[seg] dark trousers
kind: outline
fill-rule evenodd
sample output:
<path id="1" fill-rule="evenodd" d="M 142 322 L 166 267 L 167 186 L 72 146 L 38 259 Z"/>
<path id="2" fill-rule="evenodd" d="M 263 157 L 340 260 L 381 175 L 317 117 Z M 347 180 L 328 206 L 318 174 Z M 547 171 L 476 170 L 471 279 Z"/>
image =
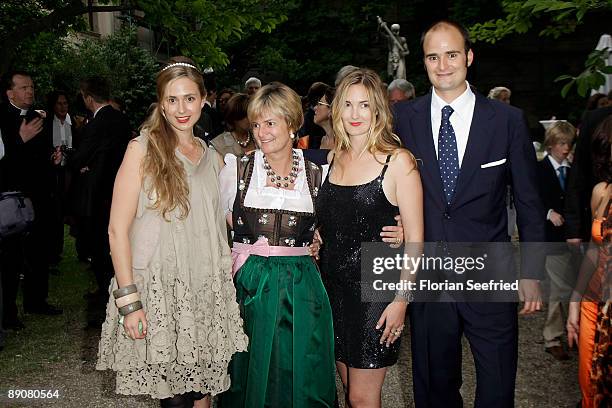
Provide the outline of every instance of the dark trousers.
<path id="1" fill-rule="evenodd" d="M 413 380 L 416 408 L 442 407 L 447 408 L 462 407 L 463 403 L 459 390 L 462 384 L 461 364 L 462 360 L 462 351 L 461 338 L 464 333 L 469 342 L 476 368 L 477 384 L 474 406 L 478 408 L 482 407 L 509 408 L 514 406 L 514 395 L 518 350 L 518 320 L 516 303 L 430 303 L 412 303 L 410 311 L 413 371 Z"/>
<path id="2" fill-rule="evenodd" d="M 2 267 L 3 271 L 2 275 L 4 292 L 3 297 L 5 319 L 17 319 L 17 313 L 16 300 L 19 282 L 19 276 L 23 273 L 24 277 L 23 296 L 24 310 L 34 309 L 46 303 L 48 294 L 49 265 L 47 254 L 45 250 L 47 244 L 46 217 L 46 210 L 34 204 L 35 216 L 35 221 L 30 232 L 22 236 L 8 238 L 3 243 Z"/>
<path id="3" fill-rule="evenodd" d="M 21 237 L 11 237 L 0 243 L 0 269 L 2 270 L 3 306 L 3 321 L 5 325 L 8 322 L 18 319 L 18 312 L 16 304 L 16 300 L 19 284 L 19 280 L 20 276 L 23 272 L 23 249 Z"/>
<path id="4" fill-rule="evenodd" d="M 54 176 L 53 180 L 54 184 L 53 192 L 50 198 L 49 204 L 49 216 L 47 229 L 48 235 L 48 255 L 50 263 L 57 263 L 61 257 L 63 251 L 64 241 L 64 217 L 66 210 L 66 199 L 65 195 L 66 173 L 65 168 L 54 168 Z"/>

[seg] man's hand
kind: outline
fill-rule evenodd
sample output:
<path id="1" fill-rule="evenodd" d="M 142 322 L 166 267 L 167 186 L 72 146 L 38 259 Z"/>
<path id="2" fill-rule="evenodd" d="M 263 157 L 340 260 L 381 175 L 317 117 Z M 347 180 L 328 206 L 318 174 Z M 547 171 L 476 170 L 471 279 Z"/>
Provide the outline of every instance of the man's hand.
<path id="1" fill-rule="evenodd" d="M 563 225 L 564 223 L 564 219 L 561 214 L 560 214 L 553 210 L 550 215 L 549 218 L 549 219 L 553 224 L 554 226 L 559 227 Z"/>
<path id="2" fill-rule="evenodd" d="M 63 158 L 63 154 L 60 147 L 58 145 L 52 155 L 51 159 L 54 165 L 59 165 L 61 162 Z"/>
<path id="3" fill-rule="evenodd" d="M 19 134 L 23 142 L 27 142 L 33 138 L 42 131 L 43 125 L 43 120 L 40 118 L 36 118 L 31 121 L 27 123 L 25 119 L 23 119 L 19 130 Z"/>
<path id="4" fill-rule="evenodd" d="M 540 282 L 534 279 L 521 279 L 519 282 L 519 296 L 520 300 L 524 302 L 523 308 L 520 310 L 519 314 L 522 315 L 530 314 L 541 310 L 542 306 Z"/>

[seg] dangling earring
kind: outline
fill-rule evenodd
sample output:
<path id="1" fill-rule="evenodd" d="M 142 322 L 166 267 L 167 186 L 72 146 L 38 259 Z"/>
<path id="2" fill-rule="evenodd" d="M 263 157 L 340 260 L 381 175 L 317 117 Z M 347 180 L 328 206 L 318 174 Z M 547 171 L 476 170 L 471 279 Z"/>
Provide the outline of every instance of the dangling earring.
<path id="1" fill-rule="evenodd" d="M 294 139 L 295 138 L 295 134 L 292 132 L 291 131 L 289 135 L 290 139 Z"/>

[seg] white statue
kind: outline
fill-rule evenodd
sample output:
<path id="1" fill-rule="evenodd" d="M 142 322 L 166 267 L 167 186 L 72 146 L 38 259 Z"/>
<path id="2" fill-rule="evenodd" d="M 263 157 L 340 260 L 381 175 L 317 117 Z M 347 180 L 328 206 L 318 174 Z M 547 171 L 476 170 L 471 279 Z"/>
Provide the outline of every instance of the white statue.
<path id="1" fill-rule="evenodd" d="M 389 75 L 395 79 L 406 79 L 406 71 L 405 56 L 409 54 L 409 51 L 405 37 L 399 35 L 400 31 L 400 24 L 392 24 L 390 31 L 386 23 L 379 17 L 377 17 L 379 25 L 382 28 L 383 32 L 388 41 L 388 66 L 387 70 Z"/>

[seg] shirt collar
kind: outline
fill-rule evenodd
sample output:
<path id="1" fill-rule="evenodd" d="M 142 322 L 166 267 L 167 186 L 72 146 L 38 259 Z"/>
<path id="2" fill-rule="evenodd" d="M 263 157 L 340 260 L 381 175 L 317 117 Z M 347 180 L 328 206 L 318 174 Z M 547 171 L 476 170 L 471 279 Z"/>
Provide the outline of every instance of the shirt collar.
<path id="1" fill-rule="evenodd" d="M 557 162 L 551 154 L 548 154 L 547 156 L 553 166 L 554 170 L 558 170 L 560 166 L 561 167 L 570 167 L 570 164 L 568 160 L 566 159 L 565 159 L 560 163 Z"/>
<path id="2" fill-rule="evenodd" d="M 67 114 L 65 119 L 64 121 L 64 125 L 72 126 L 71 120 L 71 118 L 69 114 Z M 54 114 L 54 122 L 58 123 L 59 125 L 63 125 L 62 124 L 59 118 Z"/>
<path id="3" fill-rule="evenodd" d="M 104 104 L 106 105 L 101 106 L 94 112 L 93 117 L 95 118 L 97 114 L 99 111 L 107 106 L 111 106 L 108 104 Z"/>
<path id="4" fill-rule="evenodd" d="M 12 103 L 12 101 L 9 101 L 11 105 L 15 108 L 20 111 L 20 115 L 23 116 L 25 116 L 29 110 L 20 108 L 19 107 Z"/>
<path id="5" fill-rule="evenodd" d="M 450 103 L 448 103 L 441 98 L 432 87 L 432 97 L 431 108 L 437 112 L 440 113 L 443 107 L 449 105 L 453 108 L 453 112 L 457 114 L 459 117 L 463 117 L 465 118 L 469 116 L 469 111 L 475 99 L 475 95 L 472 91 L 469 83 L 465 81 L 466 85 L 466 89 L 463 93 Z"/>

